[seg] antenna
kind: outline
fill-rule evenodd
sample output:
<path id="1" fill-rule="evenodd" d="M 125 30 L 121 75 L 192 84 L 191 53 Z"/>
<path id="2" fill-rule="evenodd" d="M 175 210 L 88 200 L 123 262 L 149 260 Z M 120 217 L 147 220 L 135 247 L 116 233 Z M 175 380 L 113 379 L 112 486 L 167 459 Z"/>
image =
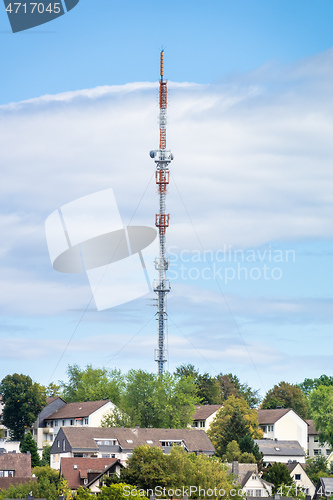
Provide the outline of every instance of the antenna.
<path id="1" fill-rule="evenodd" d="M 171 151 L 166 149 L 167 100 L 167 81 L 164 81 L 164 49 L 160 54 L 159 106 L 159 124 L 160 134 L 159 149 L 150 151 L 150 157 L 153 158 L 156 164 L 156 170 L 155 174 L 159 197 L 159 212 L 156 216 L 155 220 L 155 224 L 159 231 L 159 255 L 155 260 L 155 267 L 158 272 L 158 279 L 154 280 L 153 288 L 158 298 L 158 310 L 157 314 L 158 324 L 158 347 L 155 351 L 155 360 L 158 364 L 158 373 L 163 375 L 164 369 L 164 364 L 167 360 L 167 352 L 164 346 L 165 338 L 165 330 L 167 317 L 166 308 L 166 295 L 171 289 L 169 280 L 166 280 L 166 272 L 169 266 L 169 259 L 166 258 L 166 229 L 169 225 L 169 214 L 166 214 L 165 200 L 169 181 L 169 170 L 168 166 L 173 158 Z"/>

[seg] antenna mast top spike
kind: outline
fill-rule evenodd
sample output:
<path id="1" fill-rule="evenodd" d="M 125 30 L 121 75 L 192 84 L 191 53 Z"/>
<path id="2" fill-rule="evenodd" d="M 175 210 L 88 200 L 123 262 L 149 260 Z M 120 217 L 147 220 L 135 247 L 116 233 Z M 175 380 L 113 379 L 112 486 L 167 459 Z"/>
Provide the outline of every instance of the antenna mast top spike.
<path id="1" fill-rule="evenodd" d="M 163 81 L 164 73 L 164 50 L 162 50 L 160 54 L 160 76 L 162 81 Z"/>

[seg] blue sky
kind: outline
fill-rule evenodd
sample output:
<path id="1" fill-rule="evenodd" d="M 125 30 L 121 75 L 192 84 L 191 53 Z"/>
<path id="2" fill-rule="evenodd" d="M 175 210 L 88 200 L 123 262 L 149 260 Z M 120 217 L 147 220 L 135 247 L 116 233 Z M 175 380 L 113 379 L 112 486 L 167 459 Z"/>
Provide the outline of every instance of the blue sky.
<path id="1" fill-rule="evenodd" d="M 86 275 L 59 274 L 51 268 L 44 230 L 45 218 L 60 206 L 103 189 L 113 188 L 123 221 L 152 226 L 157 205 L 156 188 L 150 180 L 155 167 L 147 152 L 157 146 L 157 86 L 160 48 L 165 47 L 165 69 L 169 84 L 168 144 L 175 154 L 167 203 L 172 217 L 167 244 L 172 257 L 172 290 L 168 302 L 169 370 L 188 362 L 212 374 L 232 372 L 263 393 L 282 379 L 292 382 L 330 372 L 332 364 L 332 154 L 333 105 L 331 87 L 333 72 L 332 27 L 333 7 L 331 1 L 242 1 L 122 2 L 81 0 L 71 12 L 44 26 L 12 35 L 4 7 L 0 9 L 1 70 L 0 119 L 2 184 L 0 200 L 2 241 L 0 245 L 0 332 L 2 347 L 0 377 L 16 372 L 29 374 L 41 384 L 65 379 L 67 364 L 117 367 L 125 371 L 133 367 L 156 371 L 153 355 L 158 330 L 149 296 L 102 312 L 95 310 Z M 221 251 L 230 248 L 232 257 L 220 263 Z M 287 251 L 295 257 L 286 262 Z M 205 250 L 212 259 L 203 258 Z"/>

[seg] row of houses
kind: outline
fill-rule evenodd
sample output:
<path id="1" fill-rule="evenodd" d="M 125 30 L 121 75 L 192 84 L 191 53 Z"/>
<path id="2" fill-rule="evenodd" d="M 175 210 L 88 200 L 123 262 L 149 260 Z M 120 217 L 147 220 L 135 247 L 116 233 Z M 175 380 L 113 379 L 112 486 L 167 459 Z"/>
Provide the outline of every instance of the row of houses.
<path id="1" fill-rule="evenodd" d="M 60 396 L 47 399 L 47 404 L 34 424 L 32 431 L 40 453 L 45 445 L 51 445 L 51 466 L 65 476 L 74 490 L 79 486 L 89 487 L 93 491 L 98 491 L 104 475 L 119 473 L 120 468 L 126 465 L 127 460 L 132 454 L 135 447 L 139 445 L 159 446 L 165 453 L 169 453 L 173 445 L 180 445 L 188 452 L 199 454 L 203 453 L 210 456 L 214 453 L 214 448 L 206 433 L 222 405 L 197 405 L 191 429 L 178 429 L 104 428 L 100 427 L 103 417 L 114 410 L 114 404 L 110 400 L 80 402 L 67 404 Z M 307 476 L 304 467 L 306 455 L 313 456 L 324 455 L 331 459 L 329 446 L 319 446 L 319 438 L 312 421 L 306 421 L 290 409 L 281 409 L 272 410 L 258 410 L 259 427 L 263 430 L 264 439 L 256 440 L 265 463 L 281 462 L 286 464 L 295 482 L 311 497 L 315 494 L 315 488 Z M 248 497 L 270 496 L 272 485 L 262 480 L 255 464 L 240 464 L 234 463 L 229 466 L 231 472 L 236 473 L 240 485 Z M 0 453 L 18 454 L 18 444 L 2 439 L 0 443 Z M 11 469 L 11 477 L 15 477 L 15 470 Z M 0 470 L 0 488 L 1 486 L 1 468 Z"/>
<path id="2" fill-rule="evenodd" d="M 292 409 L 279 408 L 277 409 L 269 409 L 257 410 L 259 426 L 262 430 L 264 439 L 270 440 L 289 441 L 297 441 L 309 457 L 314 457 L 322 455 L 329 459 L 329 461 L 333 459 L 331 455 L 332 450 L 326 442 L 322 446 L 319 441 L 319 432 L 315 428 L 313 420 L 304 420 Z M 193 421 L 193 428 L 208 430 L 218 411 L 223 405 L 202 405 L 196 407 L 196 411 Z"/>

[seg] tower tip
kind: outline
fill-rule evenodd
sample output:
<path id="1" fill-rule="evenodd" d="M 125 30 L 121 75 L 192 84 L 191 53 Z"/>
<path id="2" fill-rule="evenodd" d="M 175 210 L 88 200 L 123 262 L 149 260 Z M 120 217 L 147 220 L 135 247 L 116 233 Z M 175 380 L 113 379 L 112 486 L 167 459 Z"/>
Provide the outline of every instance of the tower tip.
<path id="1" fill-rule="evenodd" d="M 163 79 L 164 73 L 164 49 L 162 49 L 160 53 L 160 73 L 161 79 Z"/>

